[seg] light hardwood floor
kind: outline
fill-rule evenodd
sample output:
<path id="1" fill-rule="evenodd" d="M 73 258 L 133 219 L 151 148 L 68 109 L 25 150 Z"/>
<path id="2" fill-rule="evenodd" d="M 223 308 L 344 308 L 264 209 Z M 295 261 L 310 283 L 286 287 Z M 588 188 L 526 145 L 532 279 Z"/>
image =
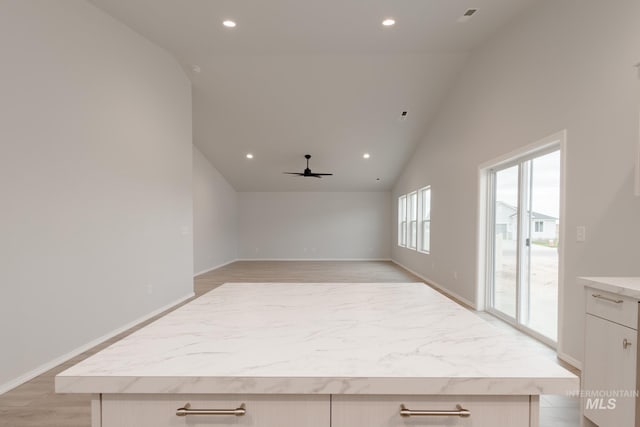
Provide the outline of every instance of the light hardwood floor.
<path id="1" fill-rule="evenodd" d="M 422 282 L 419 278 L 390 262 L 338 262 L 240 261 L 196 277 L 194 281 L 195 298 L 225 283 L 234 282 L 341 282 L 347 283 L 368 282 Z M 64 395 L 54 393 L 54 377 L 62 371 L 172 311 L 179 307 L 179 305 L 113 338 L 0 396 L 0 427 L 90 427 L 90 396 L 76 395 Z M 560 427 L 579 426 L 576 410 L 577 404 L 576 400 L 559 399 L 544 396 L 541 402 L 541 427 Z M 551 358 L 555 358 L 554 353 L 545 346 L 530 338 L 527 342 L 534 351 L 538 351 Z M 519 334 L 516 330 L 490 316 L 482 316 L 486 319 L 512 333 Z"/>

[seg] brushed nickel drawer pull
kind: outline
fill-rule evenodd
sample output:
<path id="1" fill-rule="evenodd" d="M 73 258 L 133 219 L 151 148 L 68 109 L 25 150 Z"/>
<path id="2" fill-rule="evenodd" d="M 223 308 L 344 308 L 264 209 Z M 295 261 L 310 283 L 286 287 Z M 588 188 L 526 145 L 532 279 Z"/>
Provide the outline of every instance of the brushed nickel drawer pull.
<path id="1" fill-rule="evenodd" d="M 625 338 L 623 341 L 623 348 L 625 349 L 632 345 L 632 343 L 628 340 Z"/>
<path id="2" fill-rule="evenodd" d="M 404 417 L 419 416 L 449 416 L 470 417 L 471 413 L 469 410 L 465 409 L 460 405 L 456 405 L 456 410 L 411 410 L 407 408 L 402 403 L 400 411 L 400 415 Z"/>
<path id="3" fill-rule="evenodd" d="M 176 410 L 176 416 L 201 415 L 227 415 L 244 416 L 246 412 L 245 404 L 243 402 L 237 409 L 191 409 L 190 403 L 186 403 L 183 407 Z"/>
<path id="4" fill-rule="evenodd" d="M 623 301 L 622 299 L 618 299 L 618 300 L 607 297 L 600 294 L 592 294 L 593 297 L 597 299 L 600 299 L 608 301 L 616 304 L 620 304 L 624 302 Z"/>

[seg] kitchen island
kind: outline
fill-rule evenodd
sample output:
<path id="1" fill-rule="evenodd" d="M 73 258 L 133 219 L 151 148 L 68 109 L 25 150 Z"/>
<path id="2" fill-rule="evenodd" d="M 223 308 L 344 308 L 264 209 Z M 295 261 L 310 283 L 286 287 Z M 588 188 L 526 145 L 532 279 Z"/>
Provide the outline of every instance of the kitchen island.
<path id="1" fill-rule="evenodd" d="M 579 390 L 578 378 L 553 361 L 527 348 L 526 340 L 499 329 L 422 283 L 333 284 L 329 283 L 233 283 L 219 287 L 136 332 L 57 376 L 56 392 L 93 394 L 93 427 L 141 427 L 233 425 L 266 426 L 370 426 L 437 425 L 511 427 L 538 426 L 539 394 L 563 394 Z"/>

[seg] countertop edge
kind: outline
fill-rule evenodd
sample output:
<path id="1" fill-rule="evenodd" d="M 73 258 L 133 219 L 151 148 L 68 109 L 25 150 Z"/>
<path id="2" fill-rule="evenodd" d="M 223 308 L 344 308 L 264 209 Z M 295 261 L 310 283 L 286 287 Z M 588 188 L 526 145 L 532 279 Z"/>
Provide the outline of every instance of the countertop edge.
<path id="1" fill-rule="evenodd" d="M 442 394 L 451 395 L 510 395 L 573 394 L 579 391 L 579 380 L 577 376 L 569 375 L 564 377 L 519 378 L 515 377 L 459 378 L 348 378 L 300 377 L 296 378 L 278 377 L 214 377 L 89 377 L 57 376 L 55 380 L 56 393 L 150 394 L 303 394 L 420 395 Z"/>
<path id="2" fill-rule="evenodd" d="M 631 280 L 631 278 L 601 277 L 578 277 L 579 280 L 585 288 L 587 287 L 617 294 L 618 295 L 625 296 L 640 300 L 640 289 L 636 289 L 625 286 L 619 284 L 611 283 L 611 281 L 618 280 Z"/>

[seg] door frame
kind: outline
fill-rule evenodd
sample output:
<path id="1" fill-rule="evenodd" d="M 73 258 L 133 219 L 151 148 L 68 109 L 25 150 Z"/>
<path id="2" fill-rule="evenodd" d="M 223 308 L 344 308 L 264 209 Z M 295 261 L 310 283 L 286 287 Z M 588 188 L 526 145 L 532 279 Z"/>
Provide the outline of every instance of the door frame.
<path id="1" fill-rule="evenodd" d="M 476 292 L 477 309 L 486 311 L 556 350 L 559 354 L 563 354 L 563 346 L 565 284 L 564 272 L 566 239 L 566 196 L 567 144 L 567 130 L 565 129 L 508 153 L 483 163 L 478 168 L 478 191 L 477 232 L 476 241 L 477 245 Z M 491 309 L 489 292 L 491 291 L 490 284 L 492 269 L 489 256 L 493 254 L 492 226 L 489 221 L 493 216 L 493 207 L 491 201 L 492 194 L 490 189 L 492 170 L 505 168 L 519 163 L 528 158 L 533 158 L 556 150 L 560 150 L 560 203 L 558 275 L 558 320 L 557 343 L 498 311 Z M 520 304 L 518 294 L 516 304 Z M 518 264 L 521 258 L 518 254 Z"/>

